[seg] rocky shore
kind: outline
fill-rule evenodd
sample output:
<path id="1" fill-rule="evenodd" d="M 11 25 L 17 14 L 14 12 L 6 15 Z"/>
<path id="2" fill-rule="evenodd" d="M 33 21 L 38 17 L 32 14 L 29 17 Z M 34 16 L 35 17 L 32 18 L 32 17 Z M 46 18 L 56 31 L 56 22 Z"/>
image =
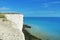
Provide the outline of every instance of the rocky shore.
<path id="1" fill-rule="evenodd" d="M 25 25 L 23 25 L 23 32 L 25 35 L 25 40 L 41 40 L 41 39 L 36 37 L 28 32 L 26 29 L 27 28 L 31 29 L 31 26 Z"/>

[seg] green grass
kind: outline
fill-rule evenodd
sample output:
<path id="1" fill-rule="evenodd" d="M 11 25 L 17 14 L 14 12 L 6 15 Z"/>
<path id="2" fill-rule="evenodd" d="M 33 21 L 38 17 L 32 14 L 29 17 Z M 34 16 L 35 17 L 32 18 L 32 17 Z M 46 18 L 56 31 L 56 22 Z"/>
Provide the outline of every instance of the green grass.
<path id="1" fill-rule="evenodd" d="M 4 14 L 0 14 L 0 18 L 5 18 Z"/>

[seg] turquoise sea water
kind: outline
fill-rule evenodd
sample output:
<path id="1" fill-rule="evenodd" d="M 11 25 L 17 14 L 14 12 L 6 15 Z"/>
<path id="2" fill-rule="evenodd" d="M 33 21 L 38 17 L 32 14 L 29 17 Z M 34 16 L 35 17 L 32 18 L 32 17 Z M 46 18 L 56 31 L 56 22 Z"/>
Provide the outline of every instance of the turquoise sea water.
<path id="1" fill-rule="evenodd" d="M 60 17 L 24 17 L 24 24 L 26 24 L 32 27 L 30 28 L 32 29 L 27 29 L 28 31 L 29 32 L 33 35 L 39 38 L 43 38 L 47 40 L 60 40 Z"/>

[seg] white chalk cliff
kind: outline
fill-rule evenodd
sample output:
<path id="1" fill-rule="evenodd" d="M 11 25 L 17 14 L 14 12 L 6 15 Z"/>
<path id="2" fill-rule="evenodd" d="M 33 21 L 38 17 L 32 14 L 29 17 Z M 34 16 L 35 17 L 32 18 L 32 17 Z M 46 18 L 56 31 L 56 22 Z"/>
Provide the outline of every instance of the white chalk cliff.
<path id="1" fill-rule="evenodd" d="M 0 18 L 0 40 L 25 40 L 25 39 L 24 35 L 22 31 L 23 25 L 23 15 L 19 14 L 5 14 L 3 15 L 7 18 Z"/>

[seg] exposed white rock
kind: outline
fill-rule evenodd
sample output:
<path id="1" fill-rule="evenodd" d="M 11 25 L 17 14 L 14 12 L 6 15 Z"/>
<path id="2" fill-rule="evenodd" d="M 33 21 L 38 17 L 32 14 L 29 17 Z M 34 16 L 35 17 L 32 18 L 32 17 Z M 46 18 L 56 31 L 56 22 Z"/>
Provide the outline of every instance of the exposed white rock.
<path id="1" fill-rule="evenodd" d="M 25 40 L 25 39 L 24 35 L 22 31 L 23 25 L 23 15 L 19 14 L 5 14 L 3 15 L 7 18 L 0 18 L 0 39 L 3 40 Z"/>

